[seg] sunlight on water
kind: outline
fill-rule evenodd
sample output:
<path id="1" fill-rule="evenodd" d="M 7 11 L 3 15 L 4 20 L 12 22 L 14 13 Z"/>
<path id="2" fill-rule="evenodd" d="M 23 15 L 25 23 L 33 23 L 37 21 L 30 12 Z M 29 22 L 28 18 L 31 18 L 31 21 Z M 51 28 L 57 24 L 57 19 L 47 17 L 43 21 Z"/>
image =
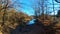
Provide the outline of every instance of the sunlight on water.
<path id="1" fill-rule="evenodd" d="M 36 19 L 33 19 L 27 23 L 29 25 L 34 24 L 34 20 Z"/>

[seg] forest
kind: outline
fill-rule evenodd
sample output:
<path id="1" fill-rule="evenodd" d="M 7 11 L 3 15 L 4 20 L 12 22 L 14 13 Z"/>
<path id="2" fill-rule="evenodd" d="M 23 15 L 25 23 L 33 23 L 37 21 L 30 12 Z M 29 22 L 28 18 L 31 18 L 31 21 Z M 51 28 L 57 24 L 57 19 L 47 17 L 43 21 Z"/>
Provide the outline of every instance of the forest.
<path id="1" fill-rule="evenodd" d="M 44 8 L 42 4 L 42 12 L 40 16 L 40 8 L 39 7 L 40 5 L 39 5 L 40 3 L 38 2 L 38 8 L 32 6 L 33 9 L 34 9 L 35 12 L 35 15 L 30 16 L 27 14 L 24 13 L 23 11 L 20 10 L 20 11 L 17 11 L 17 9 L 15 9 L 16 7 L 14 8 L 15 5 L 14 5 L 15 3 L 18 4 L 18 5 L 15 6 L 17 6 L 20 7 L 20 5 L 16 1 L 14 3 L 11 3 L 11 1 L 10 0 L 0 0 L 0 34 L 34 34 L 35 31 L 39 32 L 40 29 L 39 29 L 40 27 L 39 28 L 40 21 L 43 22 L 43 25 L 45 23 L 45 26 L 47 22 L 49 26 L 49 23 L 48 22 L 57 22 L 57 23 L 53 24 L 53 27 L 57 32 L 56 34 L 60 34 L 60 10 L 58 10 L 57 15 L 49 15 L 47 11 L 46 14 L 43 13 L 44 11 L 43 9 Z M 28 22 L 31 21 L 32 19 L 35 19 L 35 21 L 34 22 L 35 24 L 32 24 L 32 26 L 31 25 L 27 25 Z M 46 22 L 44 20 L 48 20 Z M 38 26 L 36 24 L 38 24 Z M 37 30 L 35 28 L 37 28 Z M 39 34 L 38 32 L 37 34 Z M 42 3 L 43 4 L 43 3 Z M 54 7 L 53 8 L 54 8 Z M 35 34 L 36 34 L 36 33 Z"/>

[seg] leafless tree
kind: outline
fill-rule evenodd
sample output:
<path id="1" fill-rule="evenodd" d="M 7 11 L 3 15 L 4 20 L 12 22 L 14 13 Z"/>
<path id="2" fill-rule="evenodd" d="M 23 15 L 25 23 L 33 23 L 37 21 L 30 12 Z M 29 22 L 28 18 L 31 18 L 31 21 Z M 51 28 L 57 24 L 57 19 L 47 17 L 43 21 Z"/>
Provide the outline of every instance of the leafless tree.
<path id="1" fill-rule="evenodd" d="M 8 31 L 9 27 L 5 26 L 6 21 L 8 18 L 7 14 L 8 16 L 7 11 L 8 10 L 12 8 L 14 8 L 14 4 L 18 3 L 15 1 L 12 3 L 11 1 L 13 0 L 0 0 L 0 12 L 4 11 L 3 12 L 2 23 L 1 25 L 3 34 L 9 34 L 9 29 Z M 6 33 L 4 32 L 7 31 Z M 18 6 L 18 5 L 17 4 L 17 6 Z M 20 6 L 19 5 L 19 7 L 20 7 Z"/>
<path id="2" fill-rule="evenodd" d="M 2 26 L 3 26 L 5 22 L 8 17 L 7 16 L 7 10 L 13 8 L 14 8 L 14 5 L 16 10 L 16 8 L 17 6 L 20 7 L 20 4 L 17 3 L 17 0 L 13 1 L 15 2 L 10 2 L 13 0 L 0 0 L 0 5 L 1 9 L 0 7 L 0 13 L 3 9 L 4 13 L 2 19 L 3 19 L 2 22 L 3 20 Z M 17 5 L 15 6 L 15 5 L 16 3 Z"/>

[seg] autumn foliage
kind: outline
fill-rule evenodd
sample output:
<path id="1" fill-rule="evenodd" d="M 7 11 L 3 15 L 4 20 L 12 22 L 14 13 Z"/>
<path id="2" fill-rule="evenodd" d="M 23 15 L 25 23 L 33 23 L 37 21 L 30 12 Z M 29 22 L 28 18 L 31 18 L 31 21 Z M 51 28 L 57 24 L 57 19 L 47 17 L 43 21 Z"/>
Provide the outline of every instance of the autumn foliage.
<path id="1" fill-rule="evenodd" d="M 10 28 L 15 29 L 16 27 L 17 26 L 21 24 L 25 24 L 29 22 L 30 19 L 31 21 L 31 17 L 26 14 L 22 13 L 23 12 L 18 12 L 13 9 L 9 10 L 7 10 L 5 17 L 5 21 L 3 26 L 1 26 L 3 22 L 3 19 L 4 15 L 3 17 L 4 12 L 2 12 L 4 11 L 0 12 L 0 27 L 1 25 L 0 30 L 0 32 L 2 28 L 2 31 L 5 31 Z M 7 30 L 7 32 L 8 32 L 8 31 Z"/>

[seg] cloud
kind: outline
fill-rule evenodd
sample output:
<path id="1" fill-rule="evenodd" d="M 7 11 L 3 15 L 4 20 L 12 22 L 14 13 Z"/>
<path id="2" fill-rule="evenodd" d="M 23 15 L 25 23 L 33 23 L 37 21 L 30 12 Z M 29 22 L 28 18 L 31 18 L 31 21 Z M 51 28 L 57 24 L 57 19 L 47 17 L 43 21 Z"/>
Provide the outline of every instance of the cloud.
<path id="1" fill-rule="evenodd" d="M 53 12 L 50 14 L 52 15 L 57 15 L 57 11 Z M 56 14 L 54 14 L 54 13 L 55 13 Z"/>

